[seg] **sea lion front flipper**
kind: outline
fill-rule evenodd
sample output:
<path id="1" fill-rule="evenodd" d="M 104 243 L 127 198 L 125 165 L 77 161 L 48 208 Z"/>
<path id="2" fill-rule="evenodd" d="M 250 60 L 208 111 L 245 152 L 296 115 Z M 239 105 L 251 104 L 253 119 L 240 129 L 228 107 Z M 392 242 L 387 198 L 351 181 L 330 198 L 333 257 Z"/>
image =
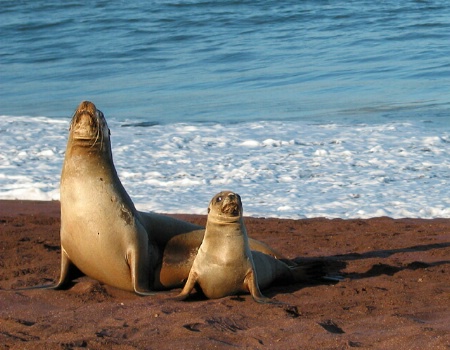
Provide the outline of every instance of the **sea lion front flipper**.
<path id="1" fill-rule="evenodd" d="M 63 246 L 61 246 L 61 267 L 60 276 L 59 280 L 56 285 L 48 286 L 48 289 L 53 289 L 58 290 L 65 289 L 76 276 L 77 274 L 75 271 L 77 271 L 79 275 L 84 275 L 73 263 L 70 259 L 68 255 Z"/>
<path id="2" fill-rule="evenodd" d="M 154 292 L 141 289 L 134 288 L 134 291 L 137 295 L 142 296 L 152 296 L 157 294 Z"/>
<path id="3" fill-rule="evenodd" d="M 263 303 L 273 303 L 273 301 L 269 298 L 265 297 L 261 292 L 257 281 L 257 277 L 255 272 L 252 268 L 247 274 L 244 279 L 244 283 L 247 287 L 252 297 L 256 302 Z"/>
<path id="4" fill-rule="evenodd" d="M 191 269 L 187 280 L 185 285 L 182 290 L 174 299 L 177 300 L 181 301 L 186 299 L 187 298 L 197 282 L 198 278 L 198 274 L 193 270 L 195 269 Z"/>
<path id="5" fill-rule="evenodd" d="M 255 274 L 253 269 L 246 275 L 245 282 L 249 289 L 249 291 L 252 296 L 255 302 L 267 304 L 282 305 L 287 305 L 286 303 L 273 299 L 264 296 L 261 292 L 259 286 L 257 282 L 256 273 Z"/>
<path id="6" fill-rule="evenodd" d="M 142 259 L 143 256 L 146 256 L 140 250 L 144 250 L 145 245 L 141 243 L 134 246 L 128 251 L 127 256 L 127 261 L 130 269 L 132 284 L 135 293 L 141 296 L 155 295 L 155 293 L 149 290 L 148 281 L 148 277 L 150 274 L 149 262 Z"/>
<path id="7" fill-rule="evenodd" d="M 63 247 L 61 247 L 61 268 L 59 280 L 56 284 L 42 285 L 27 287 L 15 288 L 8 291 L 19 291 L 41 289 L 46 289 L 61 290 L 69 288 L 72 285 L 71 282 L 74 279 L 80 277 L 84 275 L 71 261 Z"/>

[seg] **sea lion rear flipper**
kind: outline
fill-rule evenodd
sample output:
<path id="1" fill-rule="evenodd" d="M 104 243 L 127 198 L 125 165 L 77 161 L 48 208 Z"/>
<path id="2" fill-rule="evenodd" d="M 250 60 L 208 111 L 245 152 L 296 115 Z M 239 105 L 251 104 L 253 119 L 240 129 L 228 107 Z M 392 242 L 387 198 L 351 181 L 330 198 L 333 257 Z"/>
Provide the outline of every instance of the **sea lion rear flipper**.
<path id="1" fill-rule="evenodd" d="M 322 279 L 326 274 L 326 263 L 321 260 L 313 260 L 309 261 L 300 262 L 297 266 L 289 266 L 292 276 L 293 282 L 297 282 L 316 281 Z"/>

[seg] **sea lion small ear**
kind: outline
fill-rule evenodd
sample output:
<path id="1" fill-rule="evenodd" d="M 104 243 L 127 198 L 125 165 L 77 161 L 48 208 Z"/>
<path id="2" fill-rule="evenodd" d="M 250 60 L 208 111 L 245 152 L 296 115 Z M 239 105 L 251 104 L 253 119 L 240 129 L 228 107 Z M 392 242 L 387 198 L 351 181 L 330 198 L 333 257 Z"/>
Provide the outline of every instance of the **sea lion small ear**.
<path id="1" fill-rule="evenodd" d="M 207 212 L 209 214 L 211 209 L 209 208 L 211 207 L 208 207 Z"/>

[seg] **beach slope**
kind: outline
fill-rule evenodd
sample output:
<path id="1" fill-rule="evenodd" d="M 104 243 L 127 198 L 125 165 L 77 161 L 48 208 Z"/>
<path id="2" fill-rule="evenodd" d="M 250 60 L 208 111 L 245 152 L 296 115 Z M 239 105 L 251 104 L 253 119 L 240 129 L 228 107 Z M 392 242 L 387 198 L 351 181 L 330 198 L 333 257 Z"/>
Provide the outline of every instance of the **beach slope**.
<path id="1" fill-rule="evenodd" d="M 268 305 L 255 303 L 249 295 L 207 301 L 198 294 L 183 302 L 171 300 L 180 290 L 143 297 L 106 286 L 86 277 L 80 277 L 70 289 L 63 291 L 46 290 L 6 291 L 15 288 L 54 283 L 59 275 L 59 229 L 60 223 L 59 202 L 0 201 L 0 349 L 72 349 L 76 348 L 149 349 L 263 348 L 280 349 L 449 349 L 450 343 L 450 219 L 392 219 L 384 217 L 364 220 L 318 219 L 291 220 L 251 218 L 245 220 L 249 236 L 264 241 L 290 258 L 303 259 L 323 259 L 331 272 L 340 274 L 345 279 L 337 283 L 325 282 L 273 287 L 264 291 L 265 295 L 280 301 L 286 305 Z M 201 224 L 205 224 L 206 216 L 175 215 L 180 218 Z"/>

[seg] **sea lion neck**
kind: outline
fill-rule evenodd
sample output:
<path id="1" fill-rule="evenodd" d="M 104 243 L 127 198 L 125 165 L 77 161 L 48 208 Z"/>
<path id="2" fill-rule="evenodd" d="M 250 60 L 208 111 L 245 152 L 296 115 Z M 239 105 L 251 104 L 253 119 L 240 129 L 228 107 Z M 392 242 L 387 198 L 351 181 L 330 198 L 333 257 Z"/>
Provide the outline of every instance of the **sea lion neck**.
<path id="1" fill-rule="evenodd" d="M 210 235 L 208 234 L 212 232 L 212 236 L 214 236 L 216 240 L 219 239 L 228 239 L 229 237 L 242 236 L 242 232 L 241 228 L 244 227 L 243 220 L 242 216 L 225 216 L 212 212 L 210 212 L 207 219 L 205 237 Z M 223 234 L 217 235 L 217 228 L 224 228 L 220 230 Z M 207 229 L 211 227 L 212 229 Z"/>
<path id="2" fill-rule="evenodd" d="M 102 137 L 102 139 L 94 142 L 90 139 L 78 138 L 70 134 L 66 149 L 66 155 L 73 156 L 84 156 L 86 161 L 92 160 L 98 158 L 104 161 L 112 161 L 112 157 L 111 144 L 109 138 Z"/>
<path id="3" fill-rule="evenodd" d="M 73 138 L 71 134 L 67 144 L 63 170 L 66 172 L 72 170 L 78 173 L 84 173 L 87 175 L 93 172 L 101 172 L 105 174 L 108 174 L 113 177 L 117 177 L 113 160 L 111 148 L 109 139 L 104 140 L 91 144 L 90 140 L 79 139 Z"/>
<path id="4" fill-rule="evenodd" d="M 210 210 L 208 214 L 208 220 L 212 220 L 213 221 L 219 223 L 223 222 L 224 224 L 235 223 L 240 223 L 242 220 L 242 215 L 230 215 L 226 213 L 219 212 L 216 207 L 215 209 Z"/>

